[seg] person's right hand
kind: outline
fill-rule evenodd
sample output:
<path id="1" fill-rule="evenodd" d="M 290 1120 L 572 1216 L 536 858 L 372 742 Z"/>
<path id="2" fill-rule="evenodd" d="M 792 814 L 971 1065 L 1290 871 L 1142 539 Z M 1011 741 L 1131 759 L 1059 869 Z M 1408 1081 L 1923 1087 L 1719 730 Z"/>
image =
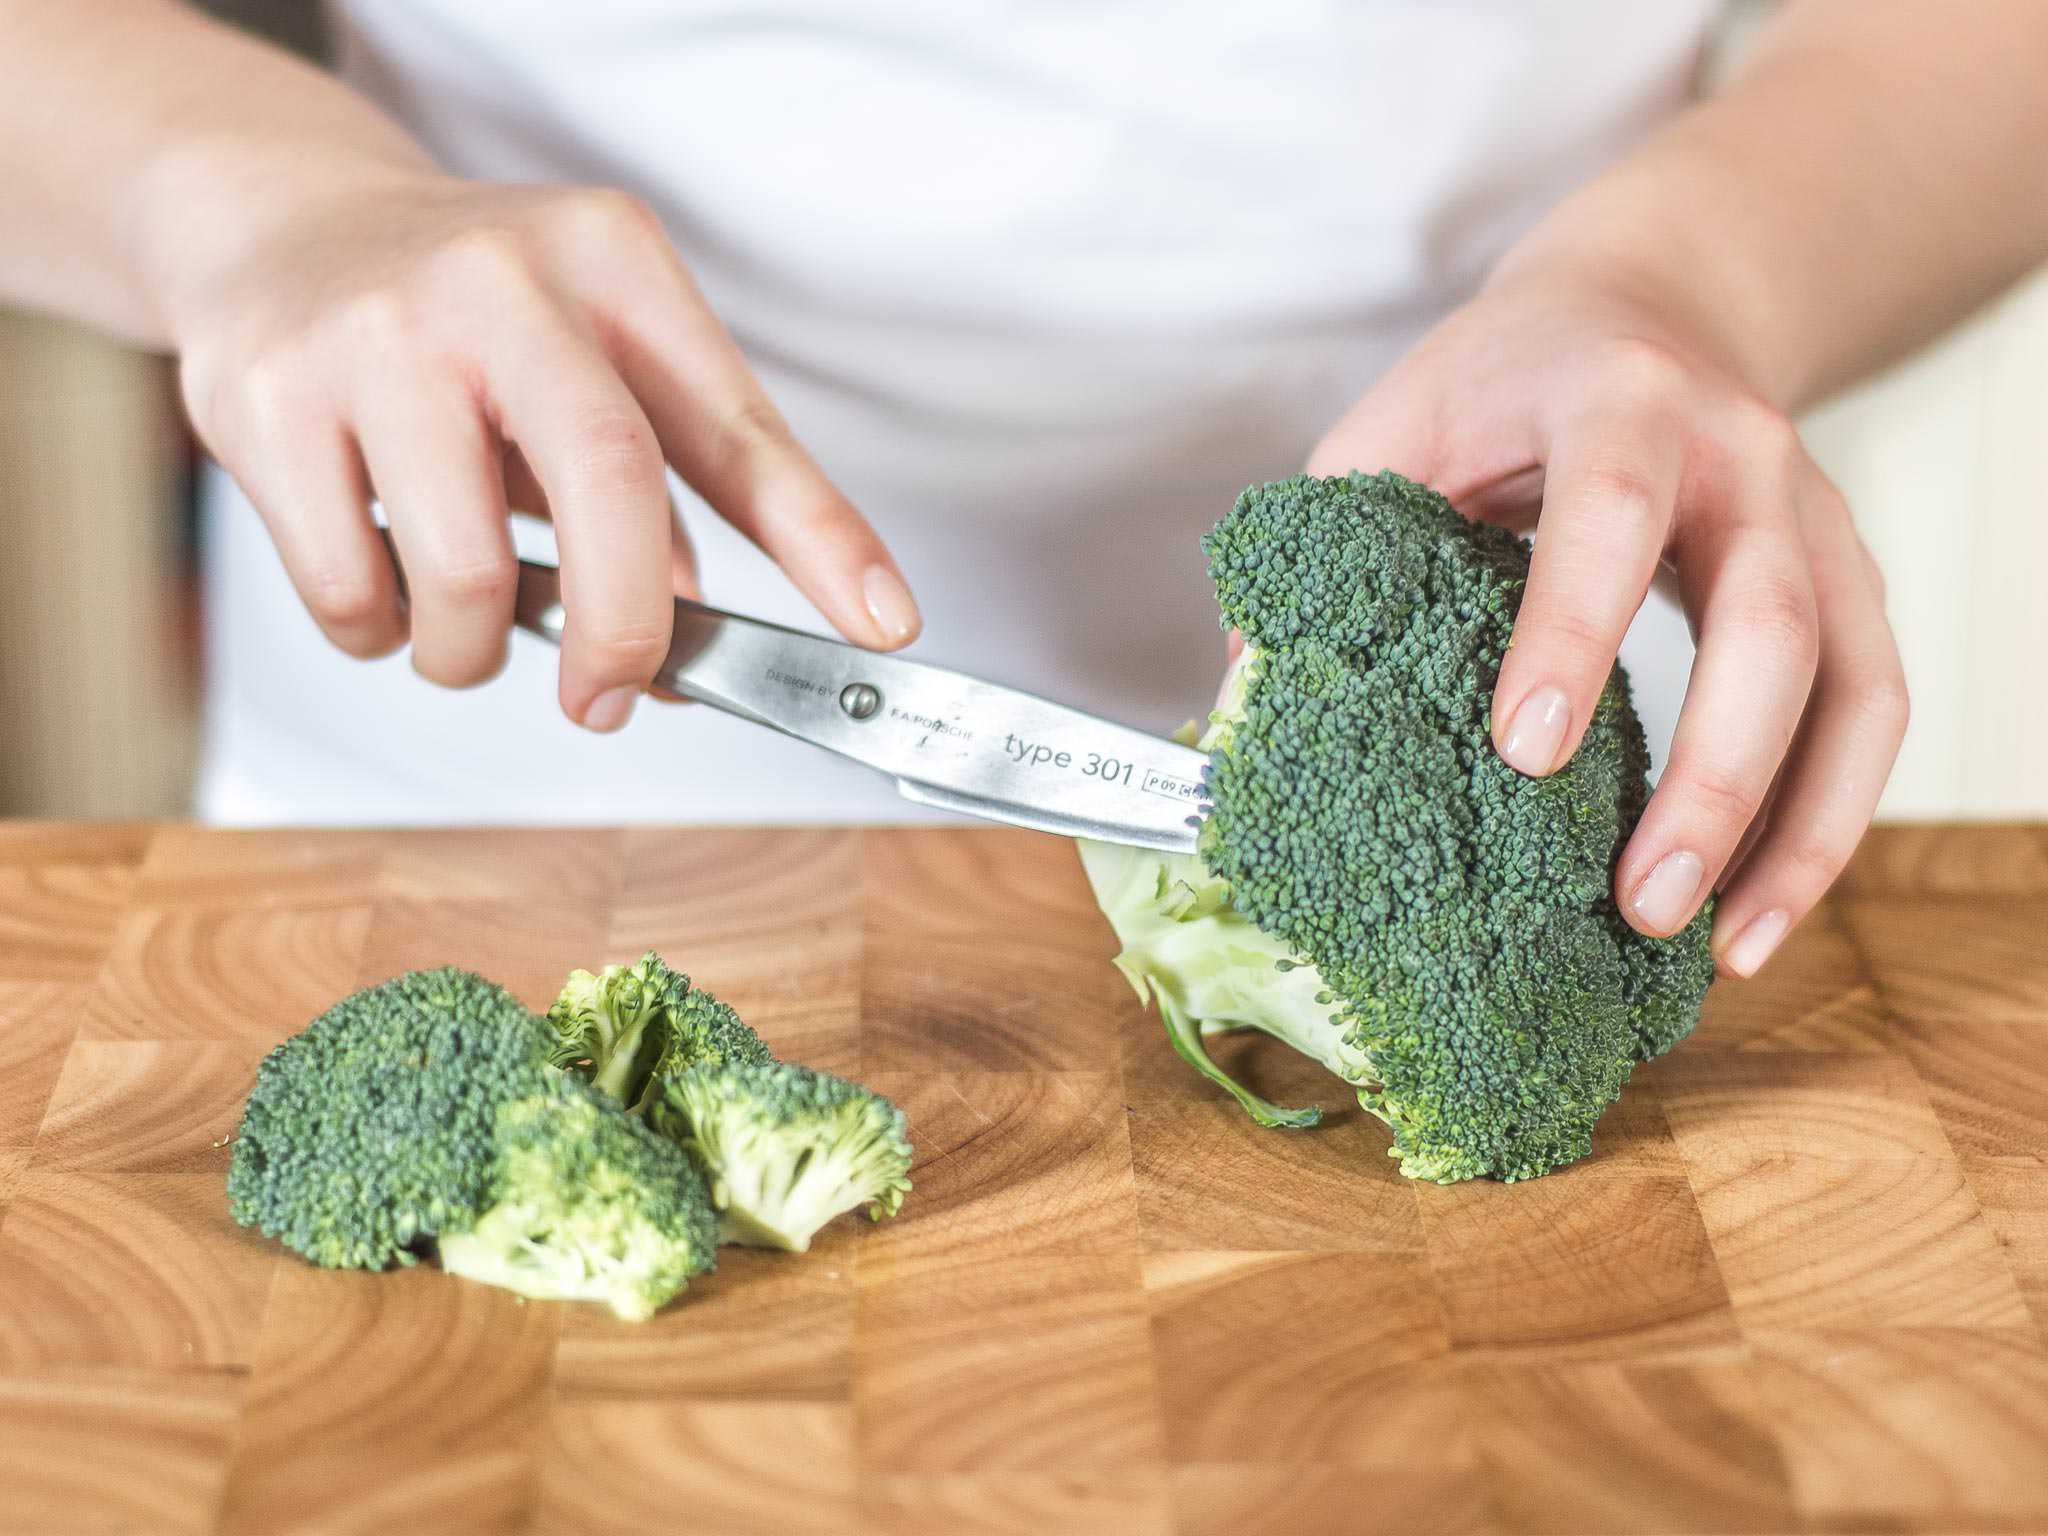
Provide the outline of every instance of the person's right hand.
<path id="1" fill-rule="evenodd" d="M 619 191 L 490 185 L 383 167 L 295 191 L 293 208 L 174 267 L 166 309 L 181 359 L 181 387 L 198 434 L 259 507 L 301 598 L 333 642 L 355 656 L 384 655 L 410 639 L 416 671 L 457 688 L 488 680 L 503 666 L 517 582 L 507 507 L 552 517 L 560 549 L 566 620 L 559 699 L 568 717 L 601 732 L 622 726 L 671 642 L 671 594 L 697 595 L 693 562 L 668 498 L 664 463 L 776 561 L 838 631 L 859 644 L 893 649 L 916 636 L 919 613 L 880 538 L 796 442 L 645 206 Z M 381 500 L 405 571 L 405 605 L 368 509 Z"/>

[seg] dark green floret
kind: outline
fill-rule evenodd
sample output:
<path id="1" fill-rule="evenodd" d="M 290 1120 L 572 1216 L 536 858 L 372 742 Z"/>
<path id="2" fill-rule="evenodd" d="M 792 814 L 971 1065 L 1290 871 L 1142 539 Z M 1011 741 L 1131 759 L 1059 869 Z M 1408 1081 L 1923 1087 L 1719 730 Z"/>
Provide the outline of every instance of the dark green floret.
<path id="1" fill-rule="evenodd" d="M 553 1092 L 544 1027 L 515 997 L 474 974 L 445 969 L 411 973 L 345 998 L 272 1051 L 261 1065 L 235 1141 L 228 1181 L 231 1215 L 322 1266 L 375 1269 L 415 1262 L 437 1234 L 471 1224 L 489 1201 L 497 1112 L 508 1099 Z"/>
<path id="2" fill-rule="evenodd" d="M 911 1152 L 903 1113 L 885 1097 L 833 1075 L 786 1063 L 701 1066 L 667 1079 L 649 1114 L 653 1124 L 684 1146 L 705 1171 L 725 1242 L 806 1251 L 815 1232 L 838 1214 L 864 1206 L 873 1220 L 895 1214 L 910 1186 Z"/>
<path id="3" fill-rule="evenodd" d="M 650 952 L 632 966 L 609 966 L 596 975 L 586 970 L 573 971 L 547 1017 L 556 1034 L 553 1063 L 571 1069 L 629 1108 L 644 1109 L 661 1079 L 696 1066 L 769 1061 L 766 1044 L 731 1009 Z"/>
<path id="4" fill-rule="evenodd" d="M 628 1318 L 646 1316 L 713 1261 L 715 1223 L 701 1179 L 680 1151 L 582 1081 L 549 1065 L 553 1031 L 509 993 L 470 973 L 449 969 L 412 973 L 345 998 L 271 1053 L 260 1067 L 234 1147 L 228 1181 L 231 1215 L 322 1266 L 379 1269 L 438 1252 L 444 1267 L 534 1296 L 596 1298 Z"/>
<path id="5" fill-rule="evenodd" d="M 1646 799 L 1647 752 L 1622 669 L 1616 667 L 1572 763 L 1546 779 L 1523 778 L 1490 745 L 1489 700 L 1527 577 L 1528 547 L 1509 532 L 1464 520 L 1442 496 L 1392 474 L 1288 480 L 1249 490 L 1204 542 L 1224 624 L 1242 631 L 1247 644 L 1206 734 L 1211 801 L 1194 858 L 1083 844 L 1084 863 L 1124 946 L 1118 962 L 1142 995 L 1156 998 L 1177 1050 L 1266 1124 L 1312 1124 L 1320 1111 L 1279 1109 L 1232 1081 L 1208 1058 L 1203 1036 L 1234 1028 L 1261 1028 L 1327 1065 L 1388 1127 L 1404 1173 L 1439 1181 L 1536 1176 L 1589 1153 L 1593 1126 L 1639 1058 L 1666 1050 L 1693 1027 L 1711 973 L 1706 912 L 1677 937 L 1651 941 L 1627 926 L 1611 895 L 1614 862 Z"/>

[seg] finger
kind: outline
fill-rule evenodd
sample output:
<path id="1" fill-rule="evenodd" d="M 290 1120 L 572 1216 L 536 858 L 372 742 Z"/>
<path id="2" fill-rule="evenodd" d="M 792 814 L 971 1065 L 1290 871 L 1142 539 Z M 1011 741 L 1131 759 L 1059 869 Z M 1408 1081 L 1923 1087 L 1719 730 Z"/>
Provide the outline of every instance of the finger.
<path id="1" fill-rule="evenodd" d="M 703 601 L 700 571 L 693 542 L 684 523 L 680 507 L 670 498 L 670 569 L 672 590 L 676 596 L 699 602 Z"/>
<path id="2" fill-rule="evenodd" d="M 1648 935 L 1672 934 L 1690 920 L 1758 811 L 1793 738 L 1814 679 L 1819 649 L 1815 597 L 1804 548 L 1793 523 L 1791 478 L 1774 472 L 1750 475 L 1733 492 L 1739 508 L 1702 524 L 1702 533 L 1682 536 L 1676 550 L 1687 611 L 1697 620 L 1698 650 L 1665 772 L 1617 868 L 1616 890 L 1629 922 Z"/>
<path id="3" fill-rule="evenodd" d="M 300 599 L 330 641 L 346 653 L 365 660 L 390 654 L 404 644 L 409 630 L 390 558 L 370 519 L 365 475 L 353 443 L 338 422 L 321 429 L 295 422 L 269 440 L 290 445 L 290 453 L 258 453 L 258 463 L 242 485 L 261 514 Z"/>
<path id="4" fill-rule="evenodd" d="M 448 687 L 471 687 L 497 676 L 506 662 L 517 588 L 517 570 L 500 474 L 501 453 L 474 400 L 457 380 L 397 372 L 385 375 L 363 390 L 356 406 L 358 430 L 372 483 L 382 504 L 404 573 L 412 636 L 412 665 L 422 676 Z"/>
<path id="5" fill-rule="evenodd" d="M 236 389 L 221 398 L 216 411 L 193 413 L 208 420 L 207 440 L 260 513 L 300 598 L 327 637 L 339 648 L 362 659 L 385 655 L 404 643 L 407 627 L 395 573 L 369 515 L 369 490 L 355 441 L 323 388 L 296 369 L 250 367 L 241 371 Z"/>
<path id="6" fill-rule="evenodd" d="M 514 513 L 551 521 L 551 512 L 544 489 L 534 475 L 523 454 L 513 445 L 506 445 L 503 455 L 503 474 L 507 504 Z M 670 496 L 671 533 L 671 585 L 676 596 L 702 601 L 701 579 L 693 542 L 690 538 L 679 507 Z"/>
<path id="7" fill-rule="evenodd" d="M 672 523 L 661 447 L 644 412 L 600 352 L 565 322 L 551 322 L 540 304 L 527 324 L 499 332 L 487 354 L 485 377 L 503 432 L 531 465 L 553 516 L 560 558 L 564 616 L 559 699 L 566 714 L 592 730 L 609 731 L 622 727 L 668 651 L 672 630 Z"/>
<path id="8" fill-rule="evenodd" d="M 1580 419 L 1561 428 L 1547 458 L 1542 507 L 1527 583 L 1492 701 L 1493 740 L 1502 758 L 1521 773 L 1540 777 L 1562 766 L 1576 749 L 1611 674 L 1623 636 L 1643 601 L 1666 545 L 1683 467 L 1680 434 L 1657 412 L 1639 407 L 1604 413 L 1598 423 Z"/>
<path id="9" fill-rule="evenodd" d="M 644 403 L 667 459 L 716 512 L 772 558 L 835 628 L 857 643 L 890 650 L 910 642 L 921 629 L 921 616 L 905 581 L 878 534 L 799 445 L 719 321 L 710 313 L 663 239 L 624 254 L 641 275 L 583 296 L 607 321 L 608 352 L 636 398 Z M 633 294 L 630 313 L 616 307 L 620 292 Z"/>
<path id="10" fill-rule="evenodd" d="M 1823 486 L 1809 515 L 1821 641 L 1821 659 L 1806 719 L 1789 759 L 1766 828 L 1723 892 L 1715 917 L 1714 949 L 1724 973 L 1751 976 L 1830 888 L 1869 825 L 1902 741 L 1908 718 L 1907 693 L 1897 648 L 1854 530 L 1832 487 Z"/>

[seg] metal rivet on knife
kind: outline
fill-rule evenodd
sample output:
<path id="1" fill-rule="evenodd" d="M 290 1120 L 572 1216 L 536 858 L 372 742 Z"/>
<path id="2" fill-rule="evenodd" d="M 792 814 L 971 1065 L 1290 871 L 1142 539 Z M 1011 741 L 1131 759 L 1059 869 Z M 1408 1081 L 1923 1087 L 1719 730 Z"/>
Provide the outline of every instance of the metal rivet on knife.
<path id="1" fill-rule="evenodd" d="M 881 696 L 878 690 L 869 684 L 856 682 L 845 685 L 838 698 L 844 712 L 855 720 L 865 720 L 876 714 L 881 702 Z"/>

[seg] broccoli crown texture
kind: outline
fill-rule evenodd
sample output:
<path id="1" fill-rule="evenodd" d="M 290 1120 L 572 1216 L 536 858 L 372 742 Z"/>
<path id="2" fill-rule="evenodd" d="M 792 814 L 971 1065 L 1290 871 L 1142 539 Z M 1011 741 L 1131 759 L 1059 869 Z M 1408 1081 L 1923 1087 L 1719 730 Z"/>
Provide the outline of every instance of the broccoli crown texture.
<path id="1" fill-rule="evenodd" d="M 874 1220 L 895 1213 L 910 1188 L 911 1153 L 904 1116 L 891 1101 L 855 1083 L 791 1063 L 702 1066 L 667 1079 L 649 1114 L 653 1124 L 687 1148 L 705 1170 L 725 1241 L 804 1252 L 815 1232 L 834 1217 L 864 1204 Z"/>
<path id="2" fill-rule="evenodd" d="M 470 973 L 447 969 L 411 973 L 345 998 L 271 1053 L 260 1067 L 234 1147 L 228 1182 L 231 1215 L 322 1266 L 378 1269 L 437 1250 L 444 1268 L 533 1296 L 604 1300 L 623 1316 L 644 1317 L 713 1261 L 717 1224 L 700 1174 L 682 1152 L 584 1082 L 549 1065 L 549 1027 L 507 992 Z"/>
<path id="3" fill-rule="evenodd" d="M 489 1204 L 472 1227 L 440 1235 L 437 1249 L 443 1269 L 533 1298 L 602 1301 L 624 1320 L 643 1320 L 684 1288 L 691 1277 L 714 1268 L 718 1225 L 701 1176 L 681 1149 L 580 1081 L 557 1073 L 558 1092 L 508 1101 L 498 1109 Z"/>
<path id="4" fill-rule="evenodd" d="M 1438 1180 L 1532 1177 L 1587 1154 L 1597 1116 L 1617 1096 L 1635 1057 L 1664 1051 L 1691 1028 L 1711 973 L 1706 912 L 1672 940 L 1649 940 L 1626 926 L 1610 891 L 1616 855 L 1646 801 L 1647 748 L 1618 666 L 1568 767 L 1541 780 L 1516 774 L 1490 745 L 1488 704 L 1528 572 L 1528 547 L 1506 530 L 1466 521 L 1438 494 L 1390 473 L 1325 479 L 1302 476 L 1247 491 L 1204 542 L 1224 619 L 1247 643 L 1207 733 L 1209 808 L 1194 858 L 1084 847 L 1089 874 L 1126 947 L 1118 964 L 1158 1000 L 1177 1049 L 1269 1124 L 1308 1124 L 1316 1112 L 1279 1110 L 1226 1078 L 1202 1049 L 1202 1035 L 1245 1025 L 1275 1034 L 1331 1067 L 1388 1126 L 1405 1174 Z"/>
<path id="5" fill-rule="evenodd" d="M 444 969 L 411 973 L 345 998 L 270 1053 L 260 1066 L 234 1145 L 228 1181 L 231 1215 L 322 1266 L 376 1269 L 411 1262 L 436 1233 L 469 1225 L 488 1201 L 497 1111 L 507 1100 L 550 1091 L 546 1027 L 515 998 L 474 974 Z"/>
<path id="6" fill-rule="evenodd" d="M 552 1062 L 578 1072 L 611 1097 L 632 1108 L 644 1108 L 662 1077 L 702 1064 L 761 1062 L 770 1059 L 765 1045 L 734 1011 L 650 952 L 632 966 L 610 966 L 595 975 L 585 970 L 573 971 L 547 1017 L 558 1038 Z"/>

